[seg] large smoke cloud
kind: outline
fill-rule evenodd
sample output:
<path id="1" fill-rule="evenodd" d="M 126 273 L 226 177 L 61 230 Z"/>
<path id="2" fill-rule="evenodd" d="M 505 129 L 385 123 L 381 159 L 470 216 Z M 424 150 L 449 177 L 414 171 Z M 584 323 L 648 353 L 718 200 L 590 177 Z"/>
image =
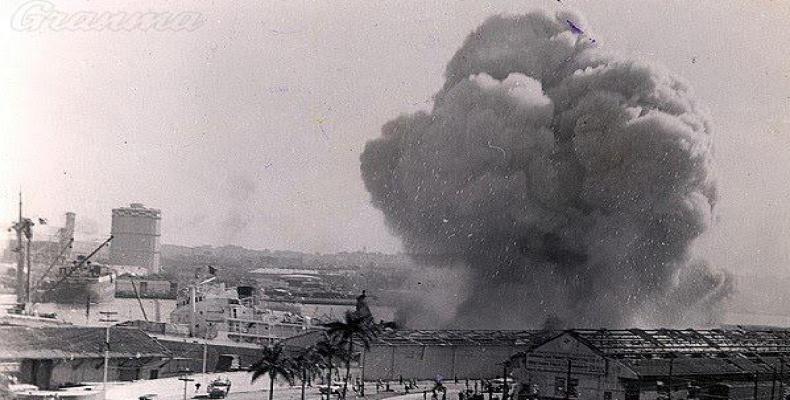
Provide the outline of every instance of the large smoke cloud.
<path id="1" fill-rule="evenodd" d="M 687 255 L 691 244 L 711 223 L 716 194 L 711 165 L 711 123 L 692 98 L 687 84 L 660 68 L 604 54 L 586 31 L 583 20 L 570 11 L 551 16 L 542 13 L 491 17 L 469 36 L 446 67 L 446 83 L 436 95 L 432 112 L 401 116 L 384 125 L 381 137 L 368 143 L 361 157 L 363 178 L 375 206 L 384 212 L 387 222 L 411 253 L 461 260 L 472 273 L 454 322 L 454 326 L 511 328 L 538 327 L 548 318 L 576 326 L 672 325 L 703 322 L 715 316 L 719 302 L 731 290 L 730 280 Z"/>

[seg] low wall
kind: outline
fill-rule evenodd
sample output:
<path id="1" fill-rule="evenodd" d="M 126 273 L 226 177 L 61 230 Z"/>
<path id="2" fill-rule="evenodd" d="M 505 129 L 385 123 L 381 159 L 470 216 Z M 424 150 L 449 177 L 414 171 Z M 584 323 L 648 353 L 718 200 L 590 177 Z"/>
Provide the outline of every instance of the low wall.
<path id="1" fill-rule="evenodd" d="M 526 346 L 474 346 L 404 345 L 390 346 L 378 345 L 372 347 L 365 355 L 365 380 L 399 380 L 401 377 L 405 379 L 434 379 L 437 375 L 441 375 L 447 379 L 475 379 L 494 378 L 501 375 L 502 371 L 501 363 L 517 352 L 526 350 Z"/>

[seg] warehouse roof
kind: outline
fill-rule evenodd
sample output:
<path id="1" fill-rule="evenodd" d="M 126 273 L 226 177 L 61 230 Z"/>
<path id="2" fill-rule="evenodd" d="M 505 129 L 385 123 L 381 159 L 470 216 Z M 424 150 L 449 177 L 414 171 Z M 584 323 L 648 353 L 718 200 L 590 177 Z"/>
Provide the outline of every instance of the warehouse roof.
<path id="1" fill-rule="evenodd" d="M 0 332 L 2 346 L 0 346 L 0 360 L 39 359 L 87 358 L 102 358 L 104 354 L 106 329 L 101 327 L 46 327 L 2 326 Z M 168 357 L 168 350 L 157 341 L 139 329 L 112 327 L 110 334 L 110 358 Z"/>
<path id="2" fill-rule="evenodd" d="M 384 330 L 373 340 L 372 345 L 395 346 L 517 346 L 531 347 L 551 337 L 546 331 L 532 331 L 524 330 L 520 331 L 498 330 Z M 327 334 L 322 330 L 317 330 L 283 340 L 283 344 L 287 346 L 305 347 L 325 338 Z"/>
<path id="3" fill-rule="evenodd" d="M 772 374 L 778 371 L 786 371 L 790 368 L 790 364 L 784 359 L 785 366 L 781 366 L 782 359 L 774 357 L 687 357 L 667 359 L 624 359 L 619 361 L 642 377 L 660 377 L 669 375 L 671 366 L 673 376 L 687 376 L 702 375 L 706 376 L 717 375 L 735 375 Z"/>
<path id="4" fill-rule="evenodd" d="M 567 332 L 609 358 L 651 358 L 669 355 L 686 354 L 717 354 L 721 355 L 734 353 L 745 354 L 790 354 L 790 330 L 743 330 L 739 329 L 725 330 L 716 329 L 710 330 L 683 330 L 665 329 L 651 330 L 632 329 L 628 330 L 572 330 Z"/>
<path id="5" fill-rule="evenodd" d="M 461 345 L 472 346 L 488 345 L 523 346 L 531 346 L 550 337 L 545 331 L 523 330 L 518 331 L 514 330 L 387 330 L 377 337 L 374 344 L 383 345 L 436 345 L 440 346 L 453 345 L 457 346 Z"/>

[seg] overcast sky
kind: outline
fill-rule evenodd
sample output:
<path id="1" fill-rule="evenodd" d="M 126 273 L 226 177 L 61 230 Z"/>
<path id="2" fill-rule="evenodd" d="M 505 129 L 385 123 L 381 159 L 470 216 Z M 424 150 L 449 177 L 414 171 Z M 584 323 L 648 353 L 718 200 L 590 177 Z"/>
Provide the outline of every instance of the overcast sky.
<path id="1" fill-rule="evenodd" d="M 442 85 L 444 66 L 467 35 L 490 14 L 571 7 L 582 13 L 601 48 L 628 56 L 661 63 L 689 81 L 715 119 L 720 198 L 717 224 L 698 245 L 698 252 L 725 268 L 747 274 L 754 270 L 790 274 L 790 58 L 789 1 L 642 1 L 566 0 L 485 2 L 481 1 L 251 1 L 244 5 L 221 1 L 50 1 L 57 10 L 72 14 L 80 11 L 200 13 L 205 23 L 193 31 L 68 32 L 42 28 L 31 32 L 13 30 L 13 14 L 30 2 L 5 0 L 0 5 L 0 48 L 2 52 L 0 105 L 0 214 L 5 222 L 14 219 L 17 188 L 23 187 L 29 216 L 44 216 L 59 224 L 66 209 L 78 213 L 79 239 L 109 234 L 111 209 L 136 201 L 163 210 L 163 243 L 193 245 L 208 244 L 327 252 L 358 249 L 399 251 L 399 241 L 388 233 L 380 213 L 371 206 L 359 174 L 359 156 L 366 141 L 379 135 L 380 125 L 399 114 L 430 107 L 432 94 Z"/>

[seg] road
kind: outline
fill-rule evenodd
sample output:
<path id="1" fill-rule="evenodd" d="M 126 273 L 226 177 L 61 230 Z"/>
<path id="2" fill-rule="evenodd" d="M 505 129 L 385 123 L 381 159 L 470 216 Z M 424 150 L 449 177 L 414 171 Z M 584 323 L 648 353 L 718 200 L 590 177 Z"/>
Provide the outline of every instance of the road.
<path id="1" fill-rule="evenodd" d="M 233 372 L 218 374 L 208 374 L 204 377 L 200 374 L 194 374 L 189 377 L 196 380 L 186 383 L 186 399 L 206 399 L 206 384 L 217 377 L 228 378 L 232 381 L 231 393 L 228 397 L 229 400 L 257 400 L 268 399 L 268 377 L 263 376 L 254 383 L 250 382 L 250 374 L 246 372 Z M 133 382 L 114 382 L 109 387 L 107 400 L 134 400 L 145 394 L 158 394 L 158 400 L 182 400 L 184 396 L 184 382 L 175 377 L 152 380 L 144 380 Z M 423 381 L 418 383 L 418 389 L 409 394 L 405 394 L 403 386 L 396 383 L 390 385 L 395 392 L 376 393 L 375 383 L 367 383 L 365 400 L 423 400 L 422 390 L 430 390 L 433 386 L 433 381 Z M 274 400 L 301 400 L 301 389 L 299 385 L 291 386 L 279 379 L 275 384 Z M 463 385 L 447 382 L 448 391 L 446 400 L 456 400 L 458 391 Z M 317 387 L 306 387 L 306 400 L 322 400 Z M 355 400 L 359 399 L 352 390 L 347 398 Z M 200 391 L 196 391 L 194 385 L 197 381 L 201 383 Z M 431 400 L 430 392 L 424 400 Z M 332 399 L 337 400 L 337 396 Z"/>
<path id="2" fill-rule="evenodd" d="M 348 398 L 354 400 L 364 399 L 367 400 L 423 400 L 423 395 L 422 390 L 430 389 L 432 386 L 432 382 L 419 382 L 419 388 L 417 393 L 406 394 L 403 392 L 375 393 L 375 385 L 371 383 L 366 384 L 366 390 L 367 394 L 364 398 L 349 394 Z M 289 387 L 275 387 L 274 400 L 301 400 L 301 390 L 300 386 Z M 227 399 L 232 400 L 263 400 L 268 399 L 268 390 L 264 391 L 260 391 L 239 393 L 231 393 Z M 320 395 L 317 388 L 312 388 L 308 387 L 306 390 L 306 400 L 317 400 L 326 399 L 325 395 Z M 446 400 L 457 400 L 461 385 L 457 385 L 449 384 Z M 431 395 L 429 392 L 425 398 L 431 400 Z M 334 400 L 338 397 L 333 397 Z"/>

